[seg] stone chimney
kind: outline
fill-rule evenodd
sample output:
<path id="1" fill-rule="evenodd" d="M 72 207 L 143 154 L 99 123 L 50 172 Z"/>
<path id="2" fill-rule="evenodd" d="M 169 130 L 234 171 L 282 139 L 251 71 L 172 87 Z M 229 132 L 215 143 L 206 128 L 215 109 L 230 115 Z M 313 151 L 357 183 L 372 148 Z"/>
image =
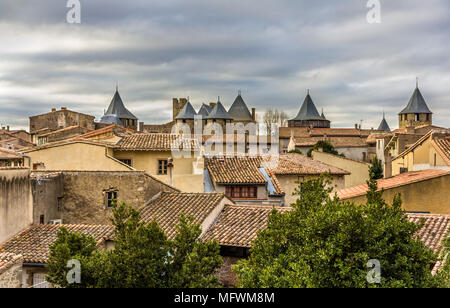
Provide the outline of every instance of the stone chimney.
<path id="1" fill-rule="evenodd" d="M 144 128 L 144 122 L 139 122 L 139 131 L 142 132 L 143 132 Z"/>
<path id="2" fill-rule="evenodd" d="M 67 107 L 61 107 L 61 110 L 67 110 Z"/>
<path id="3" fill-rule="evenodd" d="M 52 108 L 51 110 L 52 112 L 56 112 L 56 108 Z"/>
<path id="4" fill-rule="evenodd" d="M 251 113 L 253 121 L 256 122 L 256 109 L 254 108 L 252 108 L 252 115 Z"/>
<path id="5" fill-rule="evenodd" d="M 216 104 L 215 102 L 210 102 L 209 105 L 214 108 Z"/>

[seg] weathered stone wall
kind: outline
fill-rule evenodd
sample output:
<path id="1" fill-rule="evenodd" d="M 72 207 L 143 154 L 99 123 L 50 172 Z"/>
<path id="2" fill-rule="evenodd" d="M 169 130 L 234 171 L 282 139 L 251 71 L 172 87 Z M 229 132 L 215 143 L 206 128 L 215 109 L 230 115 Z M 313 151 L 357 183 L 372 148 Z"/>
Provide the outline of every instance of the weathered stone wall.
<path id="1" fill-rule="evenodd" d="M 43 214 L 44 223 L 47 223 L 51 220 L 61 219 L 61 212 L 60 208 L 64 194 L 62 175 L 60 172 L 34 172 L 32 175 L 33 210 L 33 224 L 39 224 L 41 221 L 41 217 Z"/>
<path id="2" fill-rule="evenodd" d="M 32 133 L 38 130 L 46 128 L 50 129 L 52 131 L 64 128 L 71 126 L 79 126 L 87 128 L 94 130 L 95 126 L 94 121 L 95 117 L 88 115 L 64 109 L 62 109 L 57 111 L 55 110 L 49 113 L 39 115 L 30 117 L 30 132 Z"/>
<path id="3" fill-rule="evenodd" d="M 135 171 L 64 171 L 60 172 L 62 179 L 62 197 L 59 198 L 59 216 L 63 221 L 64 224 L 110 224 L 110 220 L 112 209 L 107 207 L 105 203 L 106 192 L 112 190 L 117 191 L 117 196 L 118 202 L 125 202 L 130 205 L 137 208 L 142 206 L 152 197 L 161 191 L 176 191 L 176 190 L 152 177 L 143 172 Z M 53 210 L 58 208 L 58 199 L 59 191 L 57 188 L 58 182 L 55 180 L 52 184 L 54 188 L 45 187 L 47 193 L 41 193 L 39 199 L 35 199 L 35 209 L 39 209 L 48 213 L 55 213 Z M 34 172 L 34 177 L 45 172 Z"/>
<path id="4" fill-rule="evenodd" d="M 29 168 L 20 167 L 0 168 L 0 244 L 18 232 L 32 224 L 32 200 L 30 178 L 29 176 L 30 172 Z"/>
<path id="5" fill-rule="evenodd" d="M 22 263 L 22 261 L 15 263 L 7 268 L 6 270 L 2 271 L 0 271 L 0 288 L 20 288 L 21 286 Z"/>

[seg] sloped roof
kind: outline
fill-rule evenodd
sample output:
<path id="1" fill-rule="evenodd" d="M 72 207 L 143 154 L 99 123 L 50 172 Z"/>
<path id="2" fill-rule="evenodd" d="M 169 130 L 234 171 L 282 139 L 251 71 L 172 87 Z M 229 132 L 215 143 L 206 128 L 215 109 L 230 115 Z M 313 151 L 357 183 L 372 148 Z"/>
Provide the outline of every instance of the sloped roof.
<path id="1" fill-rule="evenodd" d="M 148 134 L 136 134 L 125 136 L 117 143 L 117 148 L 120 150 L 149 151 L 171 151 L 173 145 L 180 147 L 180 144 L 184 149 L 190 146 L 191 150 L 195 150 L 201 148 L 196 139 L 190 139 L 186 138 L 181 135 L 160 133 L 150 133 Z"/>
<path id="2" fill-rule="evenodd" d="M 18 159 L 22 158 L 22 155 L 14 151 L 4 148 L 0 147 L 0 159 Z"/>
<path id="3" fill-rule="evenodd" d="M 14 265 L 18 263 L 22 262 L 23 258 L 21 255 L 17 255 L 12 253 L 5 252 L 7 253 L 1 253 L 0 251 L 0 275 L 6 271 Z"/>
<path id="4" fill-rule="evenodd" d="M 219 100 L 206 118 L 207 119 L 221 119 L 232 120 L 228 113 Z"/>
<path id="5" fill-rule="evenodd" d="M 283 212 L 290 210 L 292 208 L 284 207 L 258 206 L 251 205 L 226 205 L 222 211 L 217 221 L 209 229 L 202 239 L 205 241 L 217 240 L 221 246 L 244 247 L 251 248 L 253 242 L 256 238 L 259 231 L 267 227 L 268 219 L 270 214 L 274 209 Z"/>
<path id="6" fill-rule="evenodd" d="M 407 106 L 398 114 L 424 113 L 432 114 L 430 113 L 432 113 L 429 109 L 418 87 L 416 87 L 413 94 L 410 99 Z"/>
<path id="7" fill-rule="evenodd" d="M 385 118 L 384 113 L 383 114 L 383 118 L 377 130 L 382 131 L 390 132 L 391 130 Z"/>
<path id="8" fill-rule="evenodd" d="M 206 118 L 212 110 L 213 108 L 214 107 L 204 104 L 203 103 L 198 113 L 198 115 L 200 115 L 204 118 Z"/>
<path id="9" fill-rule="evenodd" d="M 187 102 L 179 113 L 176 117 L 175 119 L 181 120 L 192 119 L 192 121 L 197 114 L 195 110 L 189 101 L 187 101 Z"/>
<path id="10" fill-rule="evenodd" d="M 202 223 L 217 207 L 225 197 L 223 193 L 184 193 L 162 192 L 152 199 L 144 206 L 140 210 L 142 221 L 147 222 L 155 220 L 157 221 L 159 226 L 163 229 L 168 237 L 172 239 L 177 235 L 176 225 L 178 224 L 180 215 L 183 213 L 187 216 L 192 216 L 194 219 L 193 223 Z"/>
<path id="11" fill-rule="evenodd" d="M 105 114 L 108 115 L 114 114 L 118 117 L 122 119 L 128 119 L 137 120 L 137 118 L 125 107 L 123 102 L 118 91 L 118 89 L 116 89 L 116 91 L 108 108 Z"/>
<path id="12" fill-rule="evenodd" d="M 384 189 L 385 190 L 398 187 L 405 185 L 444 176 L 450 175 L 450 171 L 442 170 L 430 169 L 425 170 L 407 172 L 385 179 L 381 179 L 377 180 L 378 186 L 378 190 Z M 367 183 L 358 185 L 341 189 L 336 192 L 338 197 L 342 200 L 365 195 L 368 189 Z"/>
<path id="13" fill-rule="evenodd" d="M 44 264 L 48 262 L 49 254 L 49 247 L 57 240 L 57 234 L 61 227 L 65 227 L 70 232 L 77 232 L 94 237 L 95 240 L 99 245 L 107 240 L 111 240 L 114 232 L 114 227 L 110 225 L 34 225 L 23 230 L 0 246 L 0 252 L 4 252 L 22 255 L 25 263 L 40 263 Z"/>
<path id="14" fill-rule="evenodd" d="M 272 172 L 277 175 L 319 175 L 324 173 L 328 173 L 335 175 L 346 175 L 350 174 L 349 172 L 344 170 L 324 163 L 301 154 L 293 153 L 286 154 L 280 154 L 277 168 L 272 169 Z"/>
<path id="15" fill-rule="evenodd" d="M 118 116 L 115 114 L 106 114 L 104 115 L 103 115 L 100 121 L 100 123 L 105 124 L 115 124 L 123 126 L 123 124 L 120 120 Z"/>
<path id="16" fill-rule="evenodd" d="M 241 95 L 239 94 L 236 98 L 229 110 L 228 115 L 233 118 L 234 121 L 238 122 L 242 122 L 253 121 L 252 115 L 251 114 L 248 108 Z"/>
<path id="17" fill-rule="evenodd" d="M 219 158 L 215 157 L 211 158 L 205 157 L 205 166 L 214 182 L 221 184 L 266 184 L 267 180 L 266 179 L 259 169 L 263 160 L 259 157 L 231 157 Z"/>
<path id="18" fill-rule="evenodd" d="M 449 167 L 450 165 L 450 140 L 446 138 L 445 139 L 437 138 L 435 139 L 433 139 L 433 145 L 442 158 L 446 163 Z"/>
<path id="19" fill-rule="evenodd" d="M 324 120 L 318 112 L 312 99 L 309 93 L 308 93 L 296 117 L 290 120 Z"/>

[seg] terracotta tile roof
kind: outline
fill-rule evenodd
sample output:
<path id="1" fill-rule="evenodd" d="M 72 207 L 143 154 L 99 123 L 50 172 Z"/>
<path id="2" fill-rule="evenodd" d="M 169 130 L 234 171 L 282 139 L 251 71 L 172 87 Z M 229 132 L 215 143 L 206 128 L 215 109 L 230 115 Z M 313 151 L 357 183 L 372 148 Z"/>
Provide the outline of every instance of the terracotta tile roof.
<path id="1" fill-rule="evenodd" d="M 199 145 L 196 139 L 188 139 L 184 138 L 180 135 L 170 134 L 158 134 L 136 134 L 128 136 L 124 136 L 117 144 L 119 150 L 147 151 L 171 151 L 173 144 L 179 145 L 184 148 L 186 146 L 190 146 L 192 150 L 199 149 Z"/>
<path id="2" fill-rule="evenodd" d="M 159 225 L 166 233 L 169 238 L 174 238 L 176 234 L 176 225 L 178 224 L 180 215 L 183 213 L 187 216 L 194 216 L 194 223 L 202 223 L 220 204 L 223 199 L 226 198 L 222 193 L 184 193 L 162 192 L 153 198 L 144 206 L 140 209 L 142 220 L 145 222 L 149 222 L 153 220 L 157 221 Z"/>
<path id="3" fill-rule="evenodd" d="M 274 174 L 279 175 L 318 175 L 329 172 L 334 175 L 346 175 L 351 174 L 344 170 L 324 163 L 319 161 L 300 154 L 294 153 L 290 153 L 288 154 L 280 154 L 279 158 L 278 167 L 272 170 Z"/>
<path id="4" fill-rule="evenodd" d="M 436 253 L 440 254 L 442 247 L 442 243 L 445 238 L 449 235 L 450 229 L 450 215 L 423 214 L 407 213 L 408 220 L 415 223 L 419 223 L 423 220 L 425 225 L 419 230 L 417 234 L 419 238 L 427 247 L 431 249 Z M 435 265 L 432 271 L 433 274 L 437 272 L 443 265 L 443 261 L 438 261 Z"/>
<path id="5" fill-rule="evenodd" d="M 4 167 L 0 167 L 0 170 L 9 170 L 24 169 L 29 169 L 29 167 L 23 166 L 8 166 Z"/>
<path id="6" fill-rule="evenodd" d="M 450 165 L 450 139 L 447 139 L 448 137 L 445 139 L 434 139 L 433 142 L 433 146 L 440 155 L 449 167 Z"/>
<path id="7" fill-rule="evenodd" d="M 342 147 L 367 147 L 366 139 L 362 137 L 358 136 L 350 137 L 332 137 L 326 136 L 328 137 L 308 137 L 294 138 L 295 145 L 300 147 L 301 146 L 306 147 L 313 146 L 319 141 L 325 141 L 330 142 L 333 146 L 337 148 Z"/>
<path id="8" fill-rule="evenodd" d="M 21 255 L 17 255 L 12 253 L 0 253 L 0 275 L 6 271 L 12 266 L 17 263 L 22 262 L 23 258 Z"/>
<path id="9" fill-rule="evenodd" d="M 22 158 L 22 155 L 14 151 L 0 147 L 0 159 L 18 159 Z"/>
<path id="10" fill-rule="evenodd" d="M 406 185 L 413 183 L 431 179 L 443 176 L 450 175 L 450 171 L 429 169 L 427 170 L 407 172 L 390 178 L 377 180 L 379 190 L 384 189 L 384 190 Z M 338 190 L 336 195 L 341 199 L 347 199 L 363 195 L 365 195 L 368 189 L 367 183 L 354 186 Z M 331 193 L 334 195 L 334 192 Z"/>
<path id="11" fill-rule="evenodd" d="M 292 209 L 291 208 L 285 207 L 258 206 L 252 205 L 226 205 L 217 220 L 209 229 L 202 239 L 205 241 L 217 240 L 221 246 L 246 247 L 252 247 L 252 242 L 256 239 L 258 232 L 266 227 L 268 222 L 268 218 L 273 209 L 284 212 Z"/>
<path id="12" fill-rule="evenodd" d="M 312 137 L 317 136 L 315 137 L 328 136 L 333 136 L 348 137 L 355 136 L 368 137 L 372 133 L 378 133 L 376 132 L 382 133 L 382 131 L 367 129 L 343 128 L 315 128 L 311 129 L 308 127 L 279 127 L 279 136 L 282 138 L 289 138 L 291 135 L 291 129 L 293 132 L 295 137 Z"/>
<path id="13" fill-rule="evenodd" d="M 124 133 L 138 134 L 139 132 L 136 131 L 129 128 L 126 128 L 116 124 L 112 124 L 107 126 L 87 133 L 79 136 L 75 137 L 75 139 L 87 139 L 98 136 L 104 134 L 113 133 L 116 131 L 120 131 Z"/>
<path id="14" fill-rule="evenodd" d="M 254 157 L 246 156 L 244 157 L 205 158 L 205 166 L 214 182 L 221 184 L 260 184 L 262 185 L 268 182 L 258 168 L 261 168 L 262 158 L 260 157 Z"/>
<path id="15" fill-rule="evenodd" d="M 93 236 L 96 241 L 100 246 L 104 241 L 112 239 L 114 227 L 105 225 L 36 225 L 25 229 L 7 241 L 0 245 L 0 254 L 5 252 L 23 255 L 24 263 L 37 263 L 44 264 L 48 262 L 49 254 L 49 246 L 52 245 L 57 238 L 57 233 L 61 227 L 66 227 L 69 232 L 77 232 L 88 235 Z"/>

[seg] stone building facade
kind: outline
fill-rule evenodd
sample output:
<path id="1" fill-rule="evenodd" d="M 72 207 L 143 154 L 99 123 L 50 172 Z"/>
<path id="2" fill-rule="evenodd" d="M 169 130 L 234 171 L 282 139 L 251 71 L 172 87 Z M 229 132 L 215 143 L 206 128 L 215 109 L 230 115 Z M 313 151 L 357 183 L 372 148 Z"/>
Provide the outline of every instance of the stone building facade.
<path id="1" fill-rule="evenodd" d="M 17 255 L 12 253 L 0 253 L 0 288 L 21 288 L 22 266 L 23 258 L 21 255 Z"/>
<path id="2" fill-rule="evenodd" d="M 113 200 L 119 202 L 124 202 L 136 208 L 141 206 L 155 195 L 161 191 L 178 191 L 142 171 L 77 171 L 43 172 L 36 171 L 32 175 L 34 202 L 34 223 L 48 223 L 53 220 L 61 219 L 63 224 L 110 224 Z"/>

